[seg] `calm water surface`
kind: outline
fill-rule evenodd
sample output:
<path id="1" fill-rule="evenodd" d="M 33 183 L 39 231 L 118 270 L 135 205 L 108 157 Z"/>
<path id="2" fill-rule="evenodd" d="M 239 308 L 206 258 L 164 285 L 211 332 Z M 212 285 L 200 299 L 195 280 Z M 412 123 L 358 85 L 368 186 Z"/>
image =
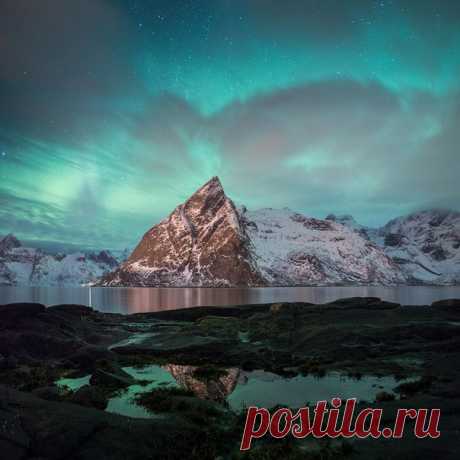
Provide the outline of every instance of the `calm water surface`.
<path id="1" fill-rule="evenodd" d="M 393 390 L 399 383 L 393 376 L 381 377 L 366 375 L 357 380 L 334 372 L 321 378 L 300 375 L 289 378 L 259 370 L 247 372 L 235 368 L 229 369 L 220 386 L 218 381 L 204 383 L 193 377 L 194 366 L 173 366 L 179 374 L 174 377 L 168 370 L 168 366 L 151 365 L 140 369 L 128 367 L 122 369 L 140 382 L 121 390 L 109 399 L 106 411 L 136 418 L 148 418 L 160 416 L 161 414 L 151 412 L 136 403 L 136 397 L 159 388 L 182 387 L 192 392 L 199 398 L 222 402 L 226 400 L 230 408 L 238 412 L 252 405 L 270 408 L 280 405 L 285 407 L 298 408 L 320 400 L 330 400 L 336 396 L 343 399 L 354 398 L 371 402 L 375 401 L 377 393 L 384 391 L 396 395 Z M 89 384 L 90 375 L 82 378 L 72 379 L 61 379 L 55 383 L 58 387 L 73 391 Z"/>
<path id="2" fill-rule="evenodd" d="M 342 298 L 358 296 L 362 297 L 373 296 L 407 305 L 426 305 L 438 300 L 450 298 L 460 298 L 460 286 L 456 287 L 287 287 L 265 288 L 97 288 L 79 287 L 75 288 L 61 287 L 42 288 L 38 287 L 0 287 L 0 304 L 16 302 L 39 302 L 47 305 L 64 304 L 78 304 L 87 305 L 104 312 L 125 313 L 147 312 L 198 306 L 216 306 L 284 302 L 309 302 L 319 304 Z"/>

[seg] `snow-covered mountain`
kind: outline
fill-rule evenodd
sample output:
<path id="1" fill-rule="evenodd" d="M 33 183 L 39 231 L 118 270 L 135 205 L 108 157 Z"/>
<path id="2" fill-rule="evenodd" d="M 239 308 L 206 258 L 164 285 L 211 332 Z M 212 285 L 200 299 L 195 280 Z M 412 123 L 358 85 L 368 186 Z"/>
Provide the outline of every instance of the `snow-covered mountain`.
<path id="1" fill-rule="evenodd" d="M 386 254 L 395 260 L 401 267 L 409 283 L 452 284 L 460 284 L 460 212 L 437 210 L 428 210 L 393 219 L 375 233 L 375 242 L 384 248 Z"/>
<path id="2" fill-rule="evenodd" d="M 118 261 L 107 251 L 96 253 L 50 254 L 40 249 L 23 247 L 17 238 L 10 234 L 0 240 L 0 285 L 56 286 L 77 286 L 95 281 L 106 273 L 111 271 L 118 265 Z"/>
<path id="3" fill-rule="evenodd" d="M 219 179 L 215 177 L 203 186 L 184 203 L 178 206 L 170 216 L 148 231 L 127 261 L 114 272 L 103 278 L 100 284 L 107 286 L 134 285 L 149 286 L 213 286 L 298 285 L 359 284 L 395 284 L 404 282 L 404 278 L 398 266 L 370 241 L 344 226 L 327 220 L 313 219 L 288 210 L 279 211 L 268 209 L 252 212 L 243 209 L 238 211 L 230 199 L 226 196 Z"/>
<path id="4" fill-rule="evenodd" d="M 383 249 L 386 255 L 394 260 L 400 267 L 408 284 L 434 284 L 438 285 L 453 284 L 460 284 L 460 212 L 441 210 L 435 209 L 417 212 L 391 220 L 381 228 L 369 228 L 359 225 L 350 215 L 346 218 L 333 216 L 332 220 L 339 222 L 362 235 Z"/>
<path id="5" fill-rule="evenodd" d="M 254 246 L 257 262 L 267 283 L 273 285 L 381 284 L 386 285 L 403 283 L 404 279 L 398 266 L 376 246 L 356 232 L 340 224 L 327 220 L 314 219 L 288 210 L 261 209 L 257 211 L 245 212 L 243 216 L 247 226 L 249 236 Z"/>

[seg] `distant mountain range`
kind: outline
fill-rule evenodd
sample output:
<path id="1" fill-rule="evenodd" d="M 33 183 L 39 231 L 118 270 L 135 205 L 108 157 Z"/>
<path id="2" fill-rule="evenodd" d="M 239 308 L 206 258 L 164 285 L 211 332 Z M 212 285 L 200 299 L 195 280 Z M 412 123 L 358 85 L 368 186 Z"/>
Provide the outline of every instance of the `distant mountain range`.
<path id="1" fill-rule="evenodd" d="M 392 220 L 378 229 L 361 226 L 349 215 L 341 216 L 329 215 L 324 220 L 312 218 L 287 209 L 277 210 L 271 208 L 249 211 L 244 207 L 238 208 L 226 195 L 218 178 L 214 177 L 162 221 L 147 232 L 128 258 L 126 251 L 115 257 L 108 251 L 52 254 L 40 249 L 24 247 L 12 234 L 0 239 L 0 284 L 13 285 L 77 285 L 89 283 L 104 286 L 204 286 L 209 287 L 331 285 L 398 285 L 402 284 L 449 285 L 460 285 L 460 212 L 437 210 L 422 211 Z"/>
<path id="2" fill-rule="evenodd" d="M 116 268 L 122 260 L 116 259 L 109 251 L 91 252 L 77 252 L 69 254 L 59 253 L 49 253 L 41 249 L 24 247 L 18 239 L 11 234 L 0 239 L 0 285 L 39 286 L 76 286 L 96 281 L 105 274 Z"/>
<path id="3" fill-rule="evenodd" d="M 384 226 L 378 229 L 367 228 L 359 225 L 349 216 L 338 217 L 328 216 L 328 218 L 342 223 L 383 249 L 386 255 L 396 262 L 402 271 L 407 283 L 412 284 L 422 283 L 433 284 L 460 284 L 460 212 L 441 210 L 428 210 L 418 212 L 391 220 Z"/>

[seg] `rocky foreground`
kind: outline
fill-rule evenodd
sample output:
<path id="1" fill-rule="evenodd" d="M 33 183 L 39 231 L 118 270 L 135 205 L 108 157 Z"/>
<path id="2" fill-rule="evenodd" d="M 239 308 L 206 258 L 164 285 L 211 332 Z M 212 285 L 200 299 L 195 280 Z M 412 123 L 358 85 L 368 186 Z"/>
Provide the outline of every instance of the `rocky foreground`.
<path id="1" fill-rule="evenodd" d="M 38 304 L 16 304 L 0 306 L 0 453 L 7 460 L 44 459 L 183 459 L 248 458 L 329 459 L 340 458 L 373 459 L 458 458 L 460 439 L 460 300 L 442 301 L 429 306 L 407 307 L 370 298 L 354 298 L 317 306 L 306 303 L 197 308 L 126 316 L 101 313 L 85 307 L 73 305 L 46 307 Z M 416 439 L 409 430 L 402 440 L 328 440 L 288 441 L 258 440 L 250 453 L 241 454 L 238 449 L 245 415 L 229 409 L 226 398 L 234 389 L 241 372 L 260 369 L 284 376 L 315 375 L 320 386 L 322 377 L 334 372 L 360 379 L 368 375 L 394 376 L 397 380 L 412 378 L 411 383 L 401 383 L 395 389 L 396 396 L 381 392 L 374 402 L 361 402 L 362 406 L 382 407 L 387 421 L 393 418 L 398 407 L 441 408 L 440 439 Z M 129 366 L 141 367 L 151 363 L 159 364 L 171 374 L 181 387 L 173 389 L 157 389 L 143 395 L 137 402 L 151 412 L 153 418 L 143 419 L 126 417 L 105 411 L 109 398 L 134 384 L 143 385 L 124 370 Z M 82 377 L 90 374 L 89 382 L 74 392 L 56 386 L 57 379 Z"/>

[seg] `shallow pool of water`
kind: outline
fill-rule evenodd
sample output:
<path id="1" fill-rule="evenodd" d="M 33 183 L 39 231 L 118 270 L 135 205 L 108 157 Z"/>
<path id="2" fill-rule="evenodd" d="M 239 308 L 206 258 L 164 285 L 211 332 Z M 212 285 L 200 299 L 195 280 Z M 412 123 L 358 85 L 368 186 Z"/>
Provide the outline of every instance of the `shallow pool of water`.
<path id="1" fill-rule="evenodd" d="M 146 340 L 159 334 L 157 333 L 145 332 L 141 332 L 137 333 L 134 333 L 128 338 L 120 341 L 116 343 L 109 346 L 108 349 L 111 350 L 118 347 L 123 347 L 133 345 L 138 345 L 142 343 Z"/>
<path id="2" fill-rule="evenodd" d="M 259 371 L 254 371 L 240 374 L 239 380 L 234 390 L 227 399 L 231 409 L 238 410 L 252 405 L 261 407 L 270 408 L 279 405 L 294 408 L 302 407 L 309 403 L 315 403 L 320 400 L 330 400 L 335 397 L 343 399 L 354 398 L 370 402 L 375 400 L 376 394 L 382 391 L 393 393 L 393 388 L 400 383 L 392 377 L 363 376 L 359 380 L 341 375 L 337 373 L 332 373 L 320 378 L 311 375 L 305 376 L 300 375 L 290 378 L 283 377 L 269 372 Z"/>
<path id="3" fill-rule="evenodd" d="M 135 402 L 136 396 L 160 387 L 184 387 L 194 392 L 196 396 L 205 399 L 213 399 L 212 394 L 218 394 L 220 403 L 226 399 L 231 409 L 238 411 L 250 406 L 270 408 L 278 405 L 293 408 L 297 408 L 323 400 L 329 401 L 336 396 L 342 399 L 356 398 L 361 401 L 373 402 L 380 391 L 394 394 L 394 388 L 402 382 L 392 377 L 362 376 L 359 380 L 333 372 L 319 378 L 311 375 L 305 376 L 285 377 L 259 370 L 247 372 L 234 368 L 230 369 L 225 377 L 221 377 L 222 391 L 203 391 L 203 388 L 211 390 L 218 382 L 202 382 L 193 377 L 195 367 L 171 365 L 163 366 L 151 365 L 142 368 L 126 367 L 122 369 L 139 382 L 119 392 L 109 399 L 106 411 L 135 418 L 151 418 L 162 414 L 153 414 Z M 89 383 L 91 375 L 78 378 L 63 378 L 55 383 L 60 387 L 75 391 Z"/>
<path id="4" fill-rule="evenodd" d="M 127 389 L 119 391 L 116 396 L 109 399 L 106 411 L 135 418 L 152 418 L 156 415 L 136 403 L 135 399 L 137 395 L 148 392 L 159 387 L 164 387 L 179 386 L 173 376 L 163 368 L 155 365 L 151 365 L 143 368 L 126 367 L 122 369 L 136 379 L 143 382 L 143 384 L 130 385 Z"/>
<path id="5" fill-rule="evenodd" d="M 90 381 L 91 375 L 87 375 L 79 378 L 62 378 L 57 381 L 56 384 L 58 388 L 72 391 L 76 391 L 86 385 L 89 385 Z"/>

